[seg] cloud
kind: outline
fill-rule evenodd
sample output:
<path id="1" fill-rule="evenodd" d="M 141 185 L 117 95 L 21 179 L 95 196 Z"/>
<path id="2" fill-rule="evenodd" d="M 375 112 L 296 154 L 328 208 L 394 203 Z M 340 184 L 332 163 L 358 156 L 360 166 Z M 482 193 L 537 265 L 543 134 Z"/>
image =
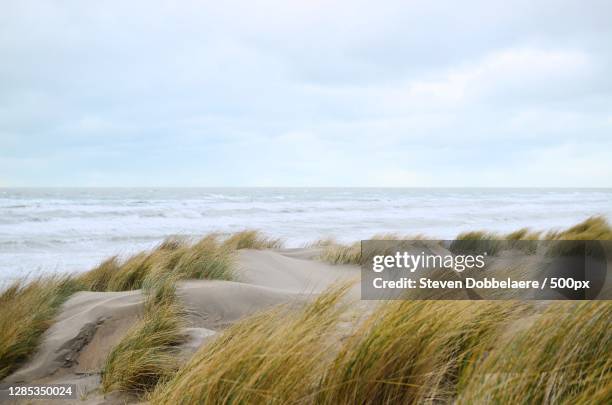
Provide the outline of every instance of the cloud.
<path id="1" fill-rule="evenodd" d="M 612 85 L 610 76 L 612 28 L 606 18 L 612 10 L 610 2 L 594 2 L 587 7 L 578 1 L 533 2 L 520 0 L 510 2 L 342 1 L 183 2 L 157 1 L 86 3 L 75 1 L 43 3 L 25 0 L 4 5 L 0 19 L 0 174 L 7 185 L 331 185 L 440 185 L 612 185 L 605 176 L 610 148 Z M 566 172 L 567 162 L 598 172 L 588 179 Z"/>

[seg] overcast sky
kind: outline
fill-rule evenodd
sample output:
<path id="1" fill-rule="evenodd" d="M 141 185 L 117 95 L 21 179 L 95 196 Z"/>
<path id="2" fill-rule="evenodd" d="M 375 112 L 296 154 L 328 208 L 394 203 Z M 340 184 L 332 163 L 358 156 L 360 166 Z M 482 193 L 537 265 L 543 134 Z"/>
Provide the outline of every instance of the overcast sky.
<path id="1" fill-rule="evenodd" d="M 9 0 L 0 3 L 0 186 L 612 186 L 612 1 L 356 1 L 81 1 L 43 1 Z"/>

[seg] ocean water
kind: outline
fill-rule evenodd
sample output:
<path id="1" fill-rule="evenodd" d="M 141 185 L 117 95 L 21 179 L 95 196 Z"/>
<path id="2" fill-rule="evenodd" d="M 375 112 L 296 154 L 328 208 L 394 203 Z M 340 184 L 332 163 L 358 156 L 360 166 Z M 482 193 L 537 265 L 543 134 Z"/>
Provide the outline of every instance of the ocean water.
<path id="1" fill-rule="evenodd" d="M 322 237 L 334 237 L 341 241 L 360 240 L 380 232 L 423 233 L 434 238 L 452 238 L 461 231 L 481 229 L 496 231 L 509 231 L 526 226 L 544 230 L 569 226 L 592 215 L 600 214 L 612 219 L 612 189 L 309 189 L 305 188 L 257 189 L 13 189 L 0 189 L 0 280 L 49 272 L 75 272 L 87 270 L 112 254 L 125 255 L 152 247 L 169 235 L 199 236 L 212 231 L 227 233 L 249 228 L 259 229 L 270 235 L 283 238 L 288 246 L 297 246 Z"/>

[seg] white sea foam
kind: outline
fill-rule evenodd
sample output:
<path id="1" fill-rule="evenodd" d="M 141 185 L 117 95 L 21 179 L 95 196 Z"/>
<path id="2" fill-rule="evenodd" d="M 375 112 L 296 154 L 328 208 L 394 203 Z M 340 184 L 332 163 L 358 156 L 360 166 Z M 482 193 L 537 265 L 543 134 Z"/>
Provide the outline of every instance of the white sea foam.
<path id="1" fill-rule="evenodd" d="M 560 228 L 579 222 L 591 215 L 600 214 L 612 219 L 612 190 L 506 189 L 502 190 L 450 189 L 297 189 L 0 189 L 0 280 L 27 274 L 54 271 L 84 271 L 112 254 L 126 254 L 153 246 L 168 235 L 183 235 L 195 237 L 213 231 L 228 233 L 247 228 L 257 228 L 271 235 L 284 238 L 289 246 L 297 246 L 320 237 L 334 237 L 345 241 L 363 239 L 380 232 L 423 233 L 434 238 L 452 238 L 461 231 L 479 229 L 508 231 L 527 226 L 536 229 Z"/>

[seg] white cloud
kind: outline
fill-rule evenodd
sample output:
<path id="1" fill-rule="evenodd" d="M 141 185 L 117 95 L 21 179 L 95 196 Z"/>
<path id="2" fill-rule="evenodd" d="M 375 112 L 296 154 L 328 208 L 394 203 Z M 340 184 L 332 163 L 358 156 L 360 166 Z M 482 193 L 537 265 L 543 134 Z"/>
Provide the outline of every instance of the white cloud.
<path id="1" fill-rule="evenodd" d="M 430 3 L 426 1 L 338 1 L 188 2 L 150 1 L 86 3 L 75 1 L 43 3 L 24 0 L 6 5 L 0 15 L 0 150 L 4 181 L 14 185 L 145 184 L 181 185 L 415 185 L 498 185 L 503 178 L 514 184 L 578 185 L 570 172 L 560 179 L 556 174 L 566 161 L 603 174 L 608 166 L 612 81 L 610 77 L 612 28 L 606 18 L 611 4 L 603 2 L 586 6 L 575 0 L 536 5 L 527 0 Z M 22 169 L 31 161 L 46 163 L 47 169 L 36 173 Z M 598 152 L 585 155 L 580 148 L 566 148 L 585 140 Z M 588 184 L 610 185 L 610 179 L 597 175 Z M 523 170 L 541 159 L 547 163 Z"/>

